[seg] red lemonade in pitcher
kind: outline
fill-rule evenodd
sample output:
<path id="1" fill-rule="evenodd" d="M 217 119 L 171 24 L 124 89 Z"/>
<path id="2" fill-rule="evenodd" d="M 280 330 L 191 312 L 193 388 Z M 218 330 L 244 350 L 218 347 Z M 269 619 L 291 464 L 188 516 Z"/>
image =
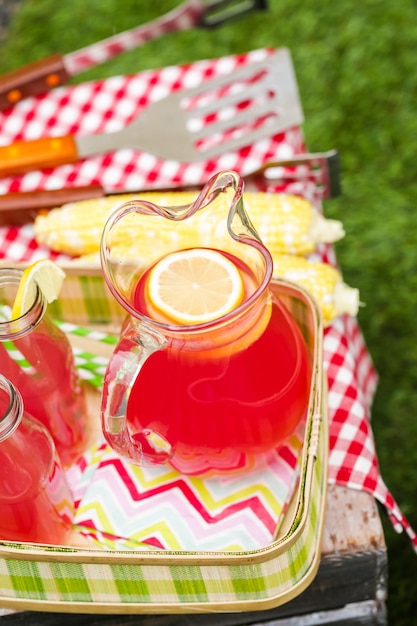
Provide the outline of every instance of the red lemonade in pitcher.
<path id="1" fill-rule="evenodd" d="M 311 375 L 311 365 L 304 340 L 299 328 L 284 305 L 268 289 L 245 307 L 257 285 L 253 272 L 243 261 L 226 252 L 205 247 L 172 253 L 156 262 L 141 277 L 134 291 L 133 308 L 163 326 L 168 340 L 166 346 L 150 355 L 143 365 L 132 388 L 127 407 L 127 421 L 132 432 L 139 433 L 137 440 L 144 444 L 143 433 L 157 433 L 172 447 L 174 466 L 176 457 L 192 459 L 201 455 L 212 458 L 221 457 L 229 450 L 245 454 L 260 453 L 282 444 L 295 430 L 307 412 Z"/>

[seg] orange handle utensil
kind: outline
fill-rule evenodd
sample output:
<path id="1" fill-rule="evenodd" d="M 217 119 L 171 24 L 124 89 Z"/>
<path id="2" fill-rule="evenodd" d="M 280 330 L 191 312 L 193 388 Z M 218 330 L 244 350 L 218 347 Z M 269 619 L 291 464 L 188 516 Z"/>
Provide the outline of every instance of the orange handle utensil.
<path id="1" fill-rule="evenodd" d="M 55 167 L 64 164 L 73 163 L 79 160 L 78 151 L 74 136 L 70 135 L 66 135 L 58 137 L 41 138 L 30 141 L 16 141 L 9 145 L 0 147 L 0 176 L 7 176 L 13 174 L 18 174 L 37 169 L 45 169 Z"/>
<path id="2" fill-rule="evenodd" d="M 41 93 L 48 91 L 53 88 L 65 84 L 68 80 L 69 74 L 65 66 L 63 57 L 59 54 L 53 54 L 39 61 L 34 62 L 10 72 L 0 77 L 0 110 L 6 109 L 14 105 L 23 99 Z"/>

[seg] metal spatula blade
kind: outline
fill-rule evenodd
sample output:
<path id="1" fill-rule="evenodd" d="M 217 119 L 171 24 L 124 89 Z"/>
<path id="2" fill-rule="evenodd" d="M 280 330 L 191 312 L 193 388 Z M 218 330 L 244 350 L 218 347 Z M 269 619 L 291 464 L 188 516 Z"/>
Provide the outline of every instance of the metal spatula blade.
<path id="1" fill-rule="evenodd" d="M 206 81 L 202 85 L 189 89 L 173 92 L 166 97 L 149 105 L 134 121 L 121 130 L 115 132 L 76 137 L 72 135 L 34 140 L 29 142 L 19 141 L 8 146 L 0 147 L 0 175 L 17 173 L 74 162 L 86 157 L 126 148 L 147 152 L 164 159 L 187 162 L 194 162 L 214 158 L 222 154 L 240 149 L 302 123 L 304 119 L 294 72 L 289 51 L 284 48 L 276 51 L 264 60 L 247 64 L 239 69 Z"/>

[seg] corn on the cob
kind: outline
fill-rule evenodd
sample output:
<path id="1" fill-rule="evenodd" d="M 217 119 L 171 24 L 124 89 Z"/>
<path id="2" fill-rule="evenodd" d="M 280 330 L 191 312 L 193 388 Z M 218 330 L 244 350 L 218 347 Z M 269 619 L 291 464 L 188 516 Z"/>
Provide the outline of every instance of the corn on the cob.
<path id="1" fill-rule="evenodd" d="M 328 324 L 339 315 L 345 313 L 356 316 L 359 308 L 359 290 L 347 285 L 343 280 L 342 276 L 338 270 L 326 263 L 292 255 L 275 255 L 274 260 L 274 276 L 296 283 L 303 287 L 314 296 L 322 312 L 324 325 Z"/>
<path id="2" fill-rule="evenodd" d="M 243 197 L 250 218 L 264 243 L 273 255 L 284 253 L 303 255 L 312 252 L 320 242 L 335 242 L 344 236 L 343 226 L 339 221 L 326 219 L 306 199 L 288 194 L 274 194 L 247 192 Z M 101 234 L 106 221 L 112 212 L 123 203 L 138 198 L 130 193 L 68 204 L 37 216 L 34 226 L 35 234 L 38 243 L 46 245 L 56 252 L 77 256 L 93 253 L 99 250 Z M 139 236 L 143 245 L 152 238 L 153 246 L 158 239 L 184 238 L 184 245 L 198 245 L 201 236 L 208 238 L 205 213 L 200 211 L 193 219 L 193 224 L 187 220 L 175 223 L 175 229 L 169 220 L 158 220 L 156 229 L 154 218 L 148 217 L 149 231 L 133 232 L 132 222 L 126 221 L 126 230 L 120 229 L 120 242 L 125 248 L 130 240 L 136 243 Z M 148 192 L 140 194 L 140 199 L 147 200 L 166 207 L 188 204 L 196 200 L 196 192 Z M 221 194 L 217 199 L 225 216 L 229 205 L 226 195 Z"/>

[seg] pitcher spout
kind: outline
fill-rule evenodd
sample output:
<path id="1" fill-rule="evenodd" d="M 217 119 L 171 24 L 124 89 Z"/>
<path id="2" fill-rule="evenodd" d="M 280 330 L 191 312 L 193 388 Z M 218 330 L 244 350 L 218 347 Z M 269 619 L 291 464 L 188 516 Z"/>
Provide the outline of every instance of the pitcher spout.
<path id="1" fill-rule="evenodd" d="M 252 270 L 256 287 L 250 297 L 254 300 L 268 285 L 272 277 L 273 265 L 272 257 L 260 238 L 245 208 L 243 195 L 244 183 L 242 177 L 234 171 L 223 171 L 212 177 L 197 196 L 192 192 L 186 194 L 189 202 L 174 206 L 164 206 L 159 193 L 158 205 L 139 198 L 123 204 L 111 215 L 104 228 L 101 243 L 101 261 L 104 277 L 111 292 L 122 307 L 131 315 L 140 320 L 158 322 L 136 295 L 136 287 L 148 269 L 172 252 L 194 248 L 215 249 L 242 261 Z"/>

